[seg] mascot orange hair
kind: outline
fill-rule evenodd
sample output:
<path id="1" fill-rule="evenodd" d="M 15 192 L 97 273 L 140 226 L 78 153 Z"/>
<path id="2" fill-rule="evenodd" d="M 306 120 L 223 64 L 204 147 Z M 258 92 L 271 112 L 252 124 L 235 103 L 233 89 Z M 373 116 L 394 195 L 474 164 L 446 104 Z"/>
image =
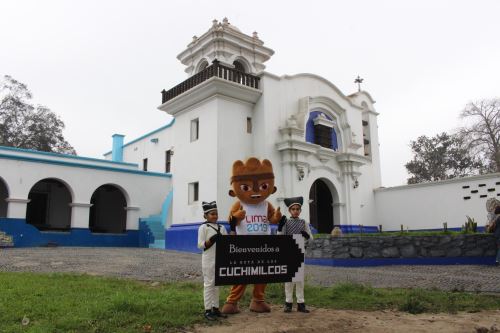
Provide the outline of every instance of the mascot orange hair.
<path id="1" fill-rule="evenodd" d="M 274 184 L 274 175 L 272 165 L 270 161 L 266 159 L 261 161 L 255 157 L 251 157 L 245 162 L 238 160 L 233 163 L 232 171 L 230 196 L 235 197 L 239 199 L 232 205 L 229 218 L 231 229 L 231 234 L 244 235 L 270 235 L 271 231 L 270 224 L 277 224 L 282 216 L 279 208 L 275 209 L 266 199 L 277 190 Z M 250 310 L 256 312 L 270 312 L 270 307 L 265 301 L 265 292 L 266 284 L 254 284 L 252 300 L 250 304 Z M 233 314 L 239 312 L 238 303 L 245 291 L 246 285 L 234 285 L 231 289 L 230 293 L 222 310 L 224 314 Z"/>

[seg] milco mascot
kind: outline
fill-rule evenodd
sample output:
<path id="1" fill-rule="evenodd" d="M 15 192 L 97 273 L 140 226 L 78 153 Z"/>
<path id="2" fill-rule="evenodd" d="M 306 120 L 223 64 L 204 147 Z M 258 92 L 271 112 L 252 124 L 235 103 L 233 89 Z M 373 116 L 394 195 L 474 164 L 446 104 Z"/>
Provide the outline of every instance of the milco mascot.
<path id="1" fill-rule="evenodd" d="M 239 160 L 233 163 L 232 171 L 230 196 L 240 199 L 232 205 L 229 218 L 231 229 L 231 234 L 242 235 L 270 235 L 271 231 L 270 224 L 277 224 L 282 216 L 279 208 L 275 209 L 266 199 L 277 190 L 274 184 L 274 175 L 272 165 L 270 161 L 266 159 L 261 161 L 257 158 L 251 157 L 244 163 Z M 256 312 L 270 312 L 270 307 L 265 301 L 265 292 L 266 284 L 255 284 L 253 290 L 253 295 L 249 310 Z M 222 313 L 229 314 L 234 314 L 239 312 L 238 303 L 245 291 L 246 285 L 234 285 L 231 290 L 225 304 L 222 309 Z"/>

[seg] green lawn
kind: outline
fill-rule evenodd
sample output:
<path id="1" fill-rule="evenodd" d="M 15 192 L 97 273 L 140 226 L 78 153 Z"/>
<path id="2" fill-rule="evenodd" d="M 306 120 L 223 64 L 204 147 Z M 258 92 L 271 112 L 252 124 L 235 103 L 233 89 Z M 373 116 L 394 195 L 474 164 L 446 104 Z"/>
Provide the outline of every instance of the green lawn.
<path id="1" fill-rule="evenodd" d="M 154 287 L 149 283 L 128 280 L 80 275 L 16 273 L 0 273 L 0 332 L 144 332 L 143 325 L 151 325 L 154 332 L 164 332 L 203 321 L 202 315 L 202 283 L 162 283 Z M 314 306 L 327 308 L 364 310 L 395 309 L 412 313 L 435 312 L 477 311 L 484 309 L 500 309 L 500 296 L 470 294 L 459 292 L 449 292 L 397 289 L 379 289 L 353 284 L 340 284 L 327 288 L 307 285 L 305 292 L 307 303 Z M 267 294 L 269 302 L 276 304 L 282 304 L 284 300 L 283 284 L 268 285 Z M 248 306 L 249 300 L 249 291 L 246 297 L 241 303 L 242 307 Z M 227 295 L 228 287 L 224 287 L 221 292 L 221 299 Z M 28 325 L 21 325 L 24 317 L 29 319 Z"/>

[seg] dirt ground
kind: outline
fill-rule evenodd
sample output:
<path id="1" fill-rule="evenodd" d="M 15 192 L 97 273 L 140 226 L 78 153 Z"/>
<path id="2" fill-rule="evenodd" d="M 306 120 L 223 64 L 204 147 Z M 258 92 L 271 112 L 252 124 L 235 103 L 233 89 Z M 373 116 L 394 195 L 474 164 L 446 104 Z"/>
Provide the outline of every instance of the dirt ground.
<path id="1" fill-rule="evenodd" d="M 440 314 L 425 314 L 413 315 L 408 313 L 393 311 L 375 311 L 371 312 L 344 310 L 333 310 L 310 307 L 311 313 L 305 314 L 296 312 L 284 313 L 280 307 L 273 306 L 272 313 L 258 314 L 246 310 L 222 320 L 220 325 L 199 325 L 185 332 L 202 333 L 285 333 L 354 332 L 386 333 L 397 332 L 437 332 L 441 333 L 454 332 L 500 332 L 500 310 L 492 311 L 485 311 L 474 313 Z"/>

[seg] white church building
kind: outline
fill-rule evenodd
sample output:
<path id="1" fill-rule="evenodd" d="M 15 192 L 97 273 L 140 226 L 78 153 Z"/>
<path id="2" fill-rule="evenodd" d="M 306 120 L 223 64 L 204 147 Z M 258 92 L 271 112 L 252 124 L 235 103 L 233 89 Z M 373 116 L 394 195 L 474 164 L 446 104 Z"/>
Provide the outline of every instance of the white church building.
<path id="1" fill-rule="evenodd" d="M 203 218 L 201 202 L 216 200 L 223 222 L 234 199 L 228 195 L 232 163 L 253 156 L 273 162 L 277 192 L 268 199 L 284 211 L 283 198 L 291 196 L 303 196 L 309 204 L 304 205 L 302 213 L 318 233 L 330 233 L 334 226 L 340 226 L 346 232 L 392 230 L 440 229 L 445 221 L 449 229 L 460 228 L 468 216 L 474 217 L 482 225 L 486 218 L 485 203 L 488 198 L 500 196 L 500 174 L 492 174 L 445 181 L 388 188 L 382 188 L 377 118 L 374 99 L 365 90 L 346 95 L 325 78 L 314 74 L 276 75 L 265 71 L 265 63 L 275 53 L 254 33 L 247 36 L 225 19 L 221 22 L 214 20 L 209 30 L 194 39 L 177 57 L 185 67 L 187 79 L 171 89 L 162 91 L 162 104 L 157 108 L 173 117 L 172 122 L 125 144 L 124 135 L 113 135 L 113 148 L 102 160 L 43 153 L 0 147 L 0 230 L 14 238 L 14 246 L 42 245 L 48 241 L 65 245 L 155 246 L 191 251 L 196 247 L 196 231 Z M 22 242 L 27 230 L 40 234 L 38 242 Z M 115 211 L 103 209 L 101 198 L 110 202 Z M 32 216 L 45 213 L 43 221 Z M 60 202 L 59 208 L 54 208 L 53 202 Z M 71 237 L 76 231 L 80 236 Z"/>

